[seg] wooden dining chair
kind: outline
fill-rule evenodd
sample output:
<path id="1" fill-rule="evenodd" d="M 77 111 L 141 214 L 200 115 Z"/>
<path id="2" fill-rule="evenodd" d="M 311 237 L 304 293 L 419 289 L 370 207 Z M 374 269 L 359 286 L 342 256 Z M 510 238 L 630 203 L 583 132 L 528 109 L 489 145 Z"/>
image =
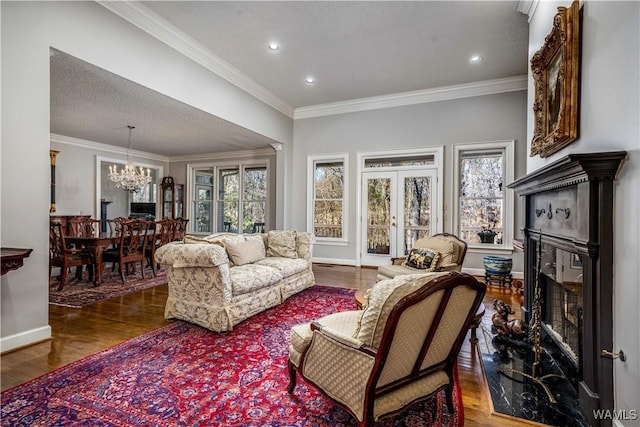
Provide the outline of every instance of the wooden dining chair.
<path id="1" fill-rule="evenodd" d="M 178 241 L 179 240 L 183 240 L 187 230 L 187 227 L 189 220 L 184 218 L 179 217 L 174 220 L 177 221 L 177 226 L 172 240 Z"/>
<path id="2" fill-rule="evenodd" d="M 146 251 L 147 265 L 152 269 L 154 277 L 157 275 L 157 270 L 160 265 L 155 262 L 155 253 L 158 248 L 172 241 L 175 234 L 178 222 L 174 220 L 165 219 L 163 220 L 155 221 L 152 226 L 152 229 L 155 228 L 154 233 L 147 243 Z"/>
<path id="3" fill-rule="evenodd" d="M 92 237 L 96 236 L 100 229 L 101 222 L 99 219 L 95 219 L 87 217 L 79 217 L 75 218 L 71 218 L 69 221 L 69 235 L 76 237 Z"/>
<path id="4" fill-rule="evenodd" d="M 87 264 L 88 268 L 89 281 L 93 281 L 94 265 L 94 260 L 91 252 L 83 248 L 71 248 L 66 243 L 61 223 L 57 222 L 51 222 L 49 233 L 49 248 L 50 252 L 49 265 L 49 275 L 51 277 L 52 267 L 60 267 L 60 271 L 58 291 L 63 289 L 67 278 L 67 274 L 70 267 L 76 267 L 76 278 L 81 279 L 83 266 Z"/>
<path id="5" fill-rule="evenodd" d="M 122 228 L 119 242 L 116 248 L 103 252 L 103 261 L 107 262 L 111 262 L 119 264 L 119 270 L 123 284 L 126 284 L 126 273 L 130 268 L 134 270 L 135 263 L 140 263 L 142 277 L 145 278 L 144 271 L 144 264 L 146 260 L 146 250 L 148 238 L 147 234 L 151 226 L 151 222 L 138 220 L 129 220 L 121 222 Z"/>

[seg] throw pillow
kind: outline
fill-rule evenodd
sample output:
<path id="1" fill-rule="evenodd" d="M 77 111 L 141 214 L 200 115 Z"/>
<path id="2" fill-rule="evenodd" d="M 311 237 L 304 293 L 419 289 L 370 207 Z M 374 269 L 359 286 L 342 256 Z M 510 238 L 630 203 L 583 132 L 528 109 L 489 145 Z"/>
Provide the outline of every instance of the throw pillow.
<path id="1" fill-rule="evenodd" d="M 434 271 L 439 257 L 439 253 L 430 249 L 426 248 L 413 248 L 409 253 L 406 259 L 403 263 L 403 266 L 419 270 Z"/>
<path id="2" fill-rule="evenodd" d="M 281 230 L 272 230 L 267 233 L 267 242 L 268 246 L 265 254 L 270 257 L 275 257 L 298 258 L 298 255 L 296 249 L 296 236 L 297 232 L 294 230 L 279 231 Z"/>
<path id="3" fill-rule="evenodd" d="M 265 258 L 265 249 L 262 240 L 250 239 L 243 241 L 227 241 L 225 245 L 228 257 L 232 261 L 234 265 L 242 265 L 252 263 L 261 260 Z"/>

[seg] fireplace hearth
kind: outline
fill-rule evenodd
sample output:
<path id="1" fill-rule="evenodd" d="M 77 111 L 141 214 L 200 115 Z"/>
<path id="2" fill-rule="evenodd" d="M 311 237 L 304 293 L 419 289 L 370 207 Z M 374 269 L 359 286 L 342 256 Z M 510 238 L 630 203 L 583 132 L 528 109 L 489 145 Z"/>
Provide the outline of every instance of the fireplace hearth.
<path id="1" fill-rule="evenodd" d="M 525 268 L 523 318 L 528 322 L 532 319 L 535 283 L 538 276 L 542 302 L 540 316 L 545 354 L 575 391 L 575 402 L 587 424 L 594 426 L 610 426 L 612 421 L 595 419 L 594 413 L 598 410 L 613 410 L 613 359 L 602 355 L 604 351 L 611 352 L 613 343 L 612 285 L 613 281 L 613 225 L 614 181 L 626 153 L 622 152 L 571 154 L 510 184 L 522 199 Z M 537 259 L 538 249 L 542 253 L 540 266 Z"/>

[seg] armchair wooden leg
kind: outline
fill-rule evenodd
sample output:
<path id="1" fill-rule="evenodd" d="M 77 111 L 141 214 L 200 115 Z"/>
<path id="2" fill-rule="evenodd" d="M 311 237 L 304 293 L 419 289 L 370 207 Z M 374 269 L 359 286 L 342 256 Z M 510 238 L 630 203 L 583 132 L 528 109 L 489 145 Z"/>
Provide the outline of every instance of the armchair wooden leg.
<path id="1" fill-rule="evenodd" d="M 292 362 L 289 360 L 288 364 L 288 368 L 289 374 L 290 379 L 288 387 L 288 392 L 289 394 L 293 394 L 294 389 L 296 385 L 296 371 L 294 366 Z"/>

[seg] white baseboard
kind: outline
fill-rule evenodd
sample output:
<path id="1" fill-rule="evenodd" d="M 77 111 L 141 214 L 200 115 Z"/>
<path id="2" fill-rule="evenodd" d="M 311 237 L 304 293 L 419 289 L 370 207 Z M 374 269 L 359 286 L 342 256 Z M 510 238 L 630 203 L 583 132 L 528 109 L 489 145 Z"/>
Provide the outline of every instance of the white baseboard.
<path id="1" fill-rule="evenodd" d="M 471 275 L 478 276 L 485 276 L 485 270 L 480 268 L 463 268 L 462 271 Z M 524 277 L 523 272 L 512 272 L 512 277 L 515 279 L 524 279 Z"/>
<path id="2" fill-rule="evenodd" d="M 312 263 L 325 264 L 345 265 L 350 266 L 356 266 L 356 260 L 354 259 L 340 259 L 328 258 L 312 257 Z"/>
<path id="3" fill-rule="evenodd" d="M 52 338 L 51 337 L 51 327 L 48 325 L 43 327 L 27 331 L 1 338 L 0 341 L 0 353 L 2 353 L 21 347 Z"/>

